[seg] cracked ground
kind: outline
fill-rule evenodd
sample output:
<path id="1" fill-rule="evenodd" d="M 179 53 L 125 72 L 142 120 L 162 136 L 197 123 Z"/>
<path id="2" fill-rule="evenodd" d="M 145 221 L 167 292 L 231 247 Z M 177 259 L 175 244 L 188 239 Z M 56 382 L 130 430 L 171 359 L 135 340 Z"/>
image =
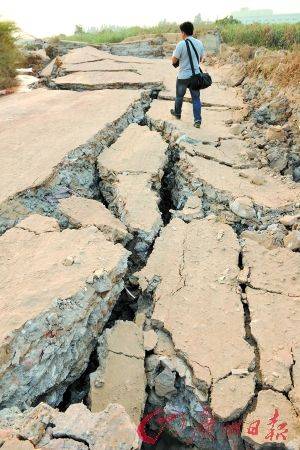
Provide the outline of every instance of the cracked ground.
<path id="1" fill-rule="evenodd" d="M 300 254 L 297 246 L 300 223 L 300 189 L 298 184 L 266 167 L 259 167 L 249 156 L 250 142 L 235 130 L 247 115 L 240 88 L 224 86 L 216 66 L 207 67 L 216 81 L 203 95 L 203 125 L 200 130 L 193 128 L 191 103 L 188 98 L 183 107 L 182 121 L 175 120 L 169 112 L 174 100 L 175 77 L 168 61 L 119 56 L 89 47 L 69 51 L 58 64 L 53 60 L 42 72 L 43 86 L 28 93 L 13 94 L 0 100 L 0 164 L 0 272 L 0 445 L 4 449 L 139 449 L 158 448 L 222 450 L 246 450 L 264 448 L 300 449 L 300 318 Z M 142 443 L 137 431 L 141 418 L 158 410 L 167 425 L 161 439 L 152 444 Z M 151 420 L 147 433 L 156 436 L 159 422 Z"/>

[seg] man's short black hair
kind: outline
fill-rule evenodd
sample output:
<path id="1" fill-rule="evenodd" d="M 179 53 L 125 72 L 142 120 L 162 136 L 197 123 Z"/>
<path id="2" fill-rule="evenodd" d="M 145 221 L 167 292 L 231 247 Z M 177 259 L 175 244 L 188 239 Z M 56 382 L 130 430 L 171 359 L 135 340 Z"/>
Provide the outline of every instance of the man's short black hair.
<path id="1" fill-rule="evenodd" d="M 180 25 L 180 30 L 185 33 L 185 34 L 189 36 L 193 35 L 194 29 L 194 27 L 192 23 L 190 22 L 185 22 Z"/>

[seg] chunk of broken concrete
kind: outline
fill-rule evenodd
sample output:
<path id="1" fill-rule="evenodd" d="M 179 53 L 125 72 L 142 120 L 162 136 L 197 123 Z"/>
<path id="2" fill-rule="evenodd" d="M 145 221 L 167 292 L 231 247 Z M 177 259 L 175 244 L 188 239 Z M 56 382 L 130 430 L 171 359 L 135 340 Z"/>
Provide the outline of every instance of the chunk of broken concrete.
<path id="1" fill-rule="evenodd" d="M 251 199 L 247 197 L 238 197 L 233 201 L 229 203 L 230 210 L 235 214 L 242 218 L 247 219 L 253 219 L 256 217 L 256 213 Z"/>
<path id="2" fill-rule="evenodd" d="M 60 413 L 55 420 L 55 426 L 53 429 L 53 438 L 67 438 L 86 443 L 90 450 L 108 450 L 120 448 L 126 450 L 139 450 L 139 441 L 136 430 L 136 426 L 131 421 L 125 410 L 121 405 L 115 404 L 109 404 L 106 409 L 98 413 L 92 413 L 82 404 L 74 404 L 69 407 L 65 413 Z"/>
<path id="3" fill-rule="evenodd" d="M 150 351 L 154 349 L 157 344 L 158 340 L 158 338 L 156 332 L 153 330 L 149 330 L 144 332 L 144 347 L 146 351 Z"/>
<path id="4" fill-rule="evenodd" d="M 255 392 L 255 382 L 254 375 L 253 373 L 243 377 L 235 375 L 231 375 L 214 383 L 211 395 L 211 407 L 215 415 L 222 420 L 231 420 L 238 419 L 243 412 L 244 412 L 254 396 Z M 240 395 L 242 391 L 243 395 Z"/>
<path id="5" fill-rule="evenodd" d="M 283 141 L 285 138 L 285 133 L 282 127 L 277 125 L 277 126 L 269 126 L 265 133 L 265 136 L 268 141 L 272 141 L 276 140 Z"/>
<path id="6" fill-rule="evenodd" d="M 166 368 L 156 376 L 155 381 L 155 393 L 160 397 L 167 397 L 176 392 L 175 385 L 175 380 L 176 376 L 174 371 L 173 373 L 169 368 Z"/>
<path id="7" fill-rule="evenodd" d="M 0 238 L 1 330 L 1 349 L 0 368 L 2 374 L 0 392 L 0 404 L 2 408 L 13 405 L 23 407 L 31 404 L 42 395 L 46 395 L 48 403 L 55 405 L 59 403 L 69 383 L 82 374 L 88 363 L 94 340 L 102 330 L 124 285 L 122 278 L 126 272 L 128 252 L 119 244 L 115 245 L 107 240 L 103 234 L 95 228 L 37 234 L 15 227 Z M 63 263 L 70 255 L 81 263 L 67 266 Z"/>
<path id="8" fill-rule="evenodd" d="M 20 228 L 38 234 L 56 231 L 61 231 L 57 220 L 51 217 L 44 216 L 37 214 L 32 214 L 19 222 L 16 226 L 16 228 Z"/>
<path id="9" fill-rule="evenodd" d="M 82 198 L 80 197 L 72 196 L 68 198 L 60 200 L 60 204 L 59 208 L 61 213 L 66 216 L 71 224 L 77 227 L 82 227 L 95 226 L 104 233 L 106 237 L 114 242 L 122 242 L 124 245 L 130 240 L 131 236 L 127 231 L 125 225 L 112 214 L 101 202 L 91 199 Z"/>
<path id="10" fill-rule="evenodd" d="M 297 215 L 286 215 L 280 218 L 279 221 L 282 224 L 287 227 L 291 227 L 296 224 L 299 223 L 300 223 L 300 214 L 295 214 Z"/>
<path id="11" fill-rule="evenodd" d="M 296 250 L 300 249 L 300 230 L 294 230 L 290 232 L 289 232 L 287 236 L 285 236 L 284 241 L 284 246 L 291 250 Z"/>
<path id="12" fill-rule="evenodd" d="M 300 446 L 299 427 L 299 420 L 289 400 L 281 393 L 270 390 L 263 390 L 258 393 L 257 402 L 253 410 L 245 418 L 242 431 L 242 436 L 245 441 L 259 448 L 263 445 L 271 444 L 284 444 L 285 448 L 290 448 L 288 443 L 297 441 Z"/>
<path id="13" fill-rule="evenodd" d="M 34 448 L 34 446 L 28 441 L 22 441 L 16 438 L 15 438 L 5 441 L 5 442 L 1 448 L 3 450 L 33 450 Z"/>
<path id="14" fill-rule="evenodd" d="M 145 403 L 145 383 L 143 334 L 141 329 L 132 322 L 126 321 L 117 321 L 113 328 L 106 330 L 99 340 L 98 354 L 100 366 L 90 377 L 91 382 L 90 395 L 89 395 L 92 412 L 97 412 L 103 410 L 110 403 L 118 403 L 124 407 L 131 419 L 135 424 L 139 423 Z"/>

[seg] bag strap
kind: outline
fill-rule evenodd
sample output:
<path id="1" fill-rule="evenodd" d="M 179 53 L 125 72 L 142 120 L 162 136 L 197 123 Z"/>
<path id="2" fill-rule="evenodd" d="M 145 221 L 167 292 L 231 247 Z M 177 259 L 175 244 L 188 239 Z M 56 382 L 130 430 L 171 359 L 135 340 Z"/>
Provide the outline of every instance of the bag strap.
<path id="1" fill-rule="evenodd" d="M 188 41 L 191 45 L 195 53 L 198 63 L 200 64 L 199 57 L 199 55 L 193 43 L 188 39 L 187 38 L 185 42 L 187 42 Z M 203 73 L 201 68 L 199 64 L 199 69 L 201 73 Z"/>
<path id="2" fill-rule="evenodd" d="M 193 76 L 195 76 L 195 71 L 192 59 L 190 47 L 189 44 L 190 42 L 187 38 L 185 41 L 187 49 L 189 59 L 192 72 Z"/>

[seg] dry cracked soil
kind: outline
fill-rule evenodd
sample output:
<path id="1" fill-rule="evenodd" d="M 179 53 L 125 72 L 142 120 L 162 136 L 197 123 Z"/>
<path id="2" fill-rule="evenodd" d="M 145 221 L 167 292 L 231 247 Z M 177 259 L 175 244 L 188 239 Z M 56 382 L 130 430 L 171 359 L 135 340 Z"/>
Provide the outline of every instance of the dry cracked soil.
<path id="1" fill-rule="evenodd" d="M 0 312 L 0 449 L 87 450 L 187 449 L 222 450 L 251 450 L 265 448 L 300 450 L 300 185 L 268 167 L 259 166 L 251 156 L 249 141 L 242 133 L 247 110 L 240 87 L 225 86 L 217 66 L 208 67 L 215 81 L 203 94 L 203 124 L 200 130 L 193 127 L 191 99 L 186 98 L 180 122 L 169 114 L 175 95 L 175 73 L 167 60 L 115 55 L 92 47 L 82 47 L 50 62 L 41 72 L 40 87 L 30 92 L 13 94 L 0 99 Z"/>

